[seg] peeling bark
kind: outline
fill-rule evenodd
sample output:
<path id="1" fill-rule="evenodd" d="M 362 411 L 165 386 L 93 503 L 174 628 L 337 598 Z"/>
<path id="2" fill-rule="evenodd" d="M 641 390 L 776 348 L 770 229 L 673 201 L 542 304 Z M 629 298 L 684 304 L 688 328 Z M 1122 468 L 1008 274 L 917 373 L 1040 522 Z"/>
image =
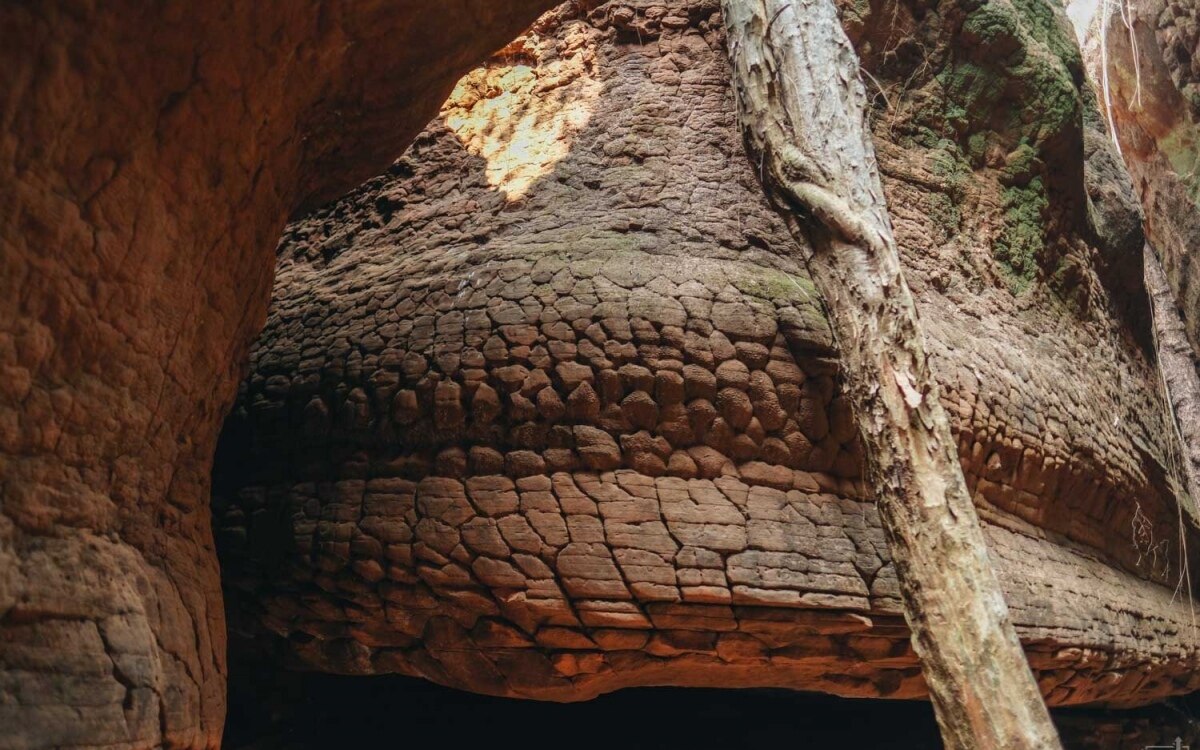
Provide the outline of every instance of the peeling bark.
<path id="1" fill-rule="evenodd" d="M 745 144 L 767 194 L 795 236 L 807 239 L 813 249 L 806 259 L 813 280 L 824 297 L 844 362 L 844 375 L 868 457 L 868 472 L 888 537 L 905 601 L 905 611 L 947 748 L 1052 748 L 1060 745 L 1007 613 L 928 362 L 916 309 L 902 272 L 865 119 L 866 101 L 855 54 L 829 0 L 724 0 L 722 4 Z"/>

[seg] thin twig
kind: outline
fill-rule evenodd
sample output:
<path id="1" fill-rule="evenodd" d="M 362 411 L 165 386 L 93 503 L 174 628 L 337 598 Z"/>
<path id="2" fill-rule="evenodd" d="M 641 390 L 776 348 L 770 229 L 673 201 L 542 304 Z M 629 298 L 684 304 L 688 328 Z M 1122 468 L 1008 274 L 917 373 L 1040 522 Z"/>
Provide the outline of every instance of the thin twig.
<path id="1" fill-rule="evenodd" d="M 771 31 L 776 21 L 783 12 L 791 8 L 791 4 L 780 7 L 774 14 L 769 22 L 764 36 L 769 39 Z"/>

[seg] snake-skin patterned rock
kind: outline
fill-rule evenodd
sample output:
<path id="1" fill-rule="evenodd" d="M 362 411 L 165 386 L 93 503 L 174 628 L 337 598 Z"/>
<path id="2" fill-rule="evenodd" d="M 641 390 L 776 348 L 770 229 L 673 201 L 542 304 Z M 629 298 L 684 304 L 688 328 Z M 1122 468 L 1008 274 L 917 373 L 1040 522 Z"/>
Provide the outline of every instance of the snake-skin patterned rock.
<path id="1" fill-rule="evenodd" d="M 280 248 L 274 302 L 217 458 L 215 520 L 235 629 L 313 669 L 360 674 L 402 672 L 485 693 L 574 701 L 629 685 L 783 686 L 855 696 L 921 697 L 925 689 L 909 642 L 884 533 L 866 487 L 853 418 L 839 391 L 838 350 L 794 243 L 763 197 L 739 142 L 716 0 L 660 1 L 560 7 L 486 66 L 467 76 L 405 158 L 351 195 L 291 225 Z M 846 23 L 879 92 L 871 118 L 894 223 L 962 456 L 1013 615 L 1050 703 L 1140 704 L 1200 686 L 1179 540 L 1197 541 L 1173 467 L 1179 458 L 1150 354 L 1145 290 L 1122 271 L 1140 265 L 1137 211 L 1125 177 L 1102 139 L 1088 139 L 1092 165 L 1084 175 L 1083 70 L 1060 11 L 1037 0 L 1016 5 L 957 2 L 846 8 Z"/>

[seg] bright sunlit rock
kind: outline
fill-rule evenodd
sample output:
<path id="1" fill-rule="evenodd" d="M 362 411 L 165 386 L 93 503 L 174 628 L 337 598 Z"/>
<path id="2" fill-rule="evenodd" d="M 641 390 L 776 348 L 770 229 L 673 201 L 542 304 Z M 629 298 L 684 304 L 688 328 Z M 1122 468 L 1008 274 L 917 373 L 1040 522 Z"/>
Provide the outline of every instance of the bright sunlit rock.
<path id="1" fill-rule="evenodd" d="M 560 73 L 571 75 L 572 60 L 553 62 L 536 70 L 526 65 L 477 70 L 460 81 L 451 96 L 444 114 L 446 124 L 458 137 L 470 153 L 485 160 L 488 183 L 503 192 L 510 202 L 523 197 L 535 181 L 552 170 L 555 164 L 567 156 L 573 139 L 589 122 L 601 88 L 601 83 L 587 76 L 580 77 L 565 86 L 546 87 L 546 79 L 560 80 Z"/>

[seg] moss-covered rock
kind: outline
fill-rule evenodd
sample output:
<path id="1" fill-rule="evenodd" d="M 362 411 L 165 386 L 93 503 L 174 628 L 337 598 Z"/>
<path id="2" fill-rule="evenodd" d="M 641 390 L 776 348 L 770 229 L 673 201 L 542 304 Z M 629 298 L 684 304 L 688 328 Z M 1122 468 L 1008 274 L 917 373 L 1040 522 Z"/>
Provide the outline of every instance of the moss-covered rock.
<path id="1" fill-rule="evenodd" d="M 1049 203 L 1042 179 L 1036 176 L 1025 185 L 1006 187 L 1003 194 L 1004 202 L 1003 229 L 993 245 L 993 255 L 1000 265 L 1012 291 L 1019 293 L 1024 292 L 1038 276 L 1039 262 L 1045 249 L 1044 228 Z"/>

